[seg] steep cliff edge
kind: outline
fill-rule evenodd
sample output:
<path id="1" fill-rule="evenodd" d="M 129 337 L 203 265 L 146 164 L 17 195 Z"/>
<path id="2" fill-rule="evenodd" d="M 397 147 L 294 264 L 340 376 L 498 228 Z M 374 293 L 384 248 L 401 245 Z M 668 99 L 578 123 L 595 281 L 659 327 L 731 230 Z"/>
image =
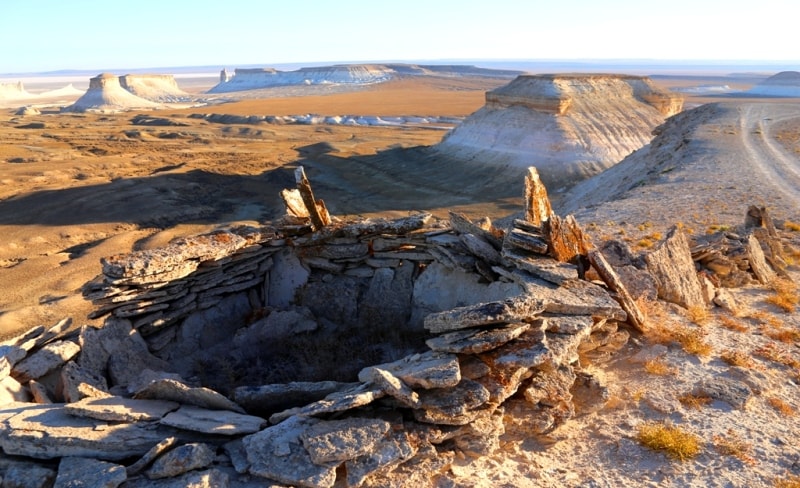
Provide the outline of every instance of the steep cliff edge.
<path id="1" fill-rule="evenodd" d="M 487 92 L 485 106 L 470 116 L 436 147 L 450 156 L 483 164 L 506 165 L 516 169 L 536 165 L 545 181 L 554 188 L 573 184 L 611 167 L 633 151 L 647 144 L 652 138 L 651 132 L 668 117 L 682 110 L 682 98 L 658 87 L 647 77 L 609 74 L 561 74 L 557 75 L 522 75 L 504 87 Z"/>

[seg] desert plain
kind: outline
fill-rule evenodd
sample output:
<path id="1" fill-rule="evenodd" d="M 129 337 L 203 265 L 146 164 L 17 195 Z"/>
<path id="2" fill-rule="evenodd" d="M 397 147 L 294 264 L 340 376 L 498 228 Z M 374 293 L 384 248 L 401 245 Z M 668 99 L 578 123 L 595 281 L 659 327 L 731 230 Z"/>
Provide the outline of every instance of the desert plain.
<path id="1" fill-rule="evenodd" d="M 304 88 L 261 90 L 240 96 L 222 95 L 213 104 L 115 113 L 62 113 L 44 108 L 39 115 L 14 116 L 15 106 L 0 110 L 0 335 L 8 337 L 70 316 L 76 325 L 103 323 L 88 317 L 94 306 L 82 297 L 82 287 L 98 275 L 101 257 L 164 246 L 172 239 L 239 223 L 258 225 L 280 217 L 285 210 L 278 192 L 294 186 L 294 169 L 303 165 L 317 195 L 335 216 L 398 217 L 425 210 L 445 219 L 450 211 L 499 220 L 524 209 L 520 174 L 502 166 L 452 159 L 432 149 L 457 123 L 409 123 L 396 126 L 364 126 L 214 123 L 191 114 L 276 115 L 314 114 L 463 119 L 484 106 L 486 91 L 508 84 L 509 77 L 409 77 L 355 89 Z M 527 439 L 523 420 L 509 415 L 500 453 L 479 460 L 457 459 L 445 476 L 453 486 L 773 486 L 800 476 L 800 433 L 795 416 L 800 409 L 798 368 L 759 358 L 733 372 L 722 357 L 726 351 L 763 349 L 772 339 L 765 331 L 773 320 L 790 330 L 800 330 L 797 312 L 789 314 L 763 301 L 772 291 L 756 286 L 734 291 L 742 310 L 733 318 L 716 311 L 701 327 L 715 352 L 701 357 L 636 335 L 614 361 L 588 368 L 611 386 L 611 401 L 603 411 L 571 420 L 546 439 Z M 718 117 L 712 125 L 692 125 L 684 140 L 701 147 L 664 166 L 635 161 L 588 182 L 551 192 L 555 209 L 573 212 L 594 240 L 618 238 L 644 248 L 677 222 L 694 235 L 742 224 L 748 205 L 767 206 L 795 248 L 800 248 L 800 238 L 786 224 L 800 221 L 800 103 L 797 99 L 727 98 L 687 91 L 684 111 L 700 107 L 694 118 Z M 709 446 L 697 459 L 682 463 L 641 447 L 633 438 L 636 424 L 663 416 L 694 427 Z M 692 383 L 720 376 L 740 378 L 760 392 L 746 411 L 718 402 L 696 411 L 677 400 Z M 719 77 L 676 74 L 653 79 L 668 90 L 720 83 Z M 700 328 L 678 310 L 653 310 L 654 321 Z M 746 89 L 759 81 L 749 76 L 724 80 L 733 88 Z M 643 363 L 658 356 L 667 373 L 643 372 Z M 798 357 L 798 334 L 778 346 Z M 731 321 L 742 324 L 747 333 L 722 325 Z M 198 95 L 208 87 L 200 84 L 186 89 Z M 795 264 L 788 271 L 796 281 L 800 275 Z"/>

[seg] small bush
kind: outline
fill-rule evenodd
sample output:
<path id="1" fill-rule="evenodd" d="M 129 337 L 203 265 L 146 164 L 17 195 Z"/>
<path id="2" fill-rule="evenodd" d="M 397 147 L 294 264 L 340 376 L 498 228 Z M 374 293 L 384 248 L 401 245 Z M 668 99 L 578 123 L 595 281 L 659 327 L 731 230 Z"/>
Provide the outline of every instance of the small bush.
<path id="1" fill-rule="evenodd" d="M 663 423 L 648 422 L 641 425 L 638 430 L 637 439 L 644 446 L 654 450 L 664 451 L 670 457 L 682 461 L 690 459 L 698 455 L 702 449 L 702 441 L 698 436 L 679 427 L 673 426 Z"/>

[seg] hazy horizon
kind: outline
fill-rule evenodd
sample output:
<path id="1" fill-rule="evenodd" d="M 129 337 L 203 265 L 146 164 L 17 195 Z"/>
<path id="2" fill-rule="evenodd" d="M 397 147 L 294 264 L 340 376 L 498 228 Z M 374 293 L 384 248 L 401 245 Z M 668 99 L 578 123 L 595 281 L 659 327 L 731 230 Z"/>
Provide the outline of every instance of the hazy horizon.
<path id="1" fill-rule="evenodd" d="M 629 0 L 550 2 L 535 0 L 460 0 L 376 2 L 365 0 L 273 2 L 250 0 L 227 0 L 223 3 L 147 0 L 127 3 L 86 0 L 43 0 L 35 2 L 8 2 L 0 20 L 0 74 L 37 73 L 67 70 L 132 70 L 189 66 L 269 66 L 417 60 L 428 63 L 470 60 L 554 60 L 583 61 L 626 60 L 668 63 L 761 63 L 800 64 L 794 37 L 794 16 L 782 14 L 794 11 L 788 0 L 762 0 L 756 8 L 744 0 L 673 0 L 668 8 Z"/>

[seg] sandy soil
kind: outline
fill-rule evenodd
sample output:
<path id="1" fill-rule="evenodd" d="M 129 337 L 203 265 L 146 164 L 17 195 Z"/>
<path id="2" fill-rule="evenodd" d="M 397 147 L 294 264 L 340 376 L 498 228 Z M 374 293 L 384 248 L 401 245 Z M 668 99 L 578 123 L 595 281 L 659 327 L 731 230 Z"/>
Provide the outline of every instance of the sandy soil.
<path id="1" fill-rule="evenodd" d="M 440 140 L 445 131 L 422 126 L 405 128 L 212 124 L 188 117 L 190 113 L 273 114 L 446 115 L 465 116 L 483 105 L 483 92 L 506 80 L 427 80 L 422 86 L 407 80 L 372 87 L 366 91 L 297 96 L 299 92 L 277 92 L 203 108 L 165 110 L 152 114 L 183 125 L 175 126 L 134 126 L 132 113 L 112 115 L 54 114 L 20 118 L 7 109 L 0 118 L 0 289 L 0 335 L 71 316 L 79 326 L 92 307 L 80 295 L 80 287 L 98 274 L 101 256 L 159 246 L 180 235 L 193 234 L 233 222 L 265 222 L 282 212 L 278 190 L 293 186 L 292 169 L 303 164 L 318 195 L 336 215 L 400 215 L 423 208 L 444 216 L 450 208 L 475 216 L 501 217 L 521 209 L 522 181 L 499 168 L 486 168 L 477 163 L 457 163 L 426 149 Z M 603 411 L 574 419 L 545 439 L 532 439 L 525 431 L 524 420 L 508 412 L 501 452 L 481 460 L 459 459 L 445 472 L 446 486 L 522 487 L 775 486 L 775 480 L 800 474 L 800 424 L 793 418 L 800 409 L 798 369 L 787 358 L 800 362 L 797 341 L 782 342 L 771 337 L 770 326 L 800 331 L 799 313 L 787 314 L 764 301 L 772 292 L 761 286 L 735 291 L 741 304 L 737 316 L 717 311 L 700 327 L 676 309 L 655 310 L 652 318 L 665 327 L 685 326 L 700 330 L 712 349 L 706 356 L 689 354 L 673 341 L 660 348 L 654 339 L 635 335 L 628 348 L 610 362 L 588 367 L 608 384 L 613 399 Z M 781 219 L 793 218 L 798 207 L 796 177 L 800 116 L 773 117 L 760 109 L 736 113 L 740 124 L 720 124 L 717 134 L 706 133 L 703 149 L 737 162 L 730 172 L 746 182 L 754 168 L 766 178 L 748 187 L 768 205 L 781 195 Z M 685 202 L 708 193 L 678 176 L 703 175 L 696 184 L 714 188 L 714 206 L 699 198 L 694 201 L 704 213 L 695 228 L 715 223 L 737 225 L 751 199 L 729 188 L 728 175 L 702 168 L 715 159 L 710 156 L 685 172 L 667 171 L 672 187 L 642 186 L 642 199 L 605 206 L 613 216 L 580 217 L 594 236 L 617 235 L 622 224 L 631 240 L 636 232 L 653 232 L 649 227 L 690 219 L 692 210 L 672 204 L 678 192 Z M 639 424 L 650 420 L 670 421 L 699 435 L 704 443 L 700 456 L 681 463 L 642 446 L 634 439 Z M 718 400 L 695 411 L 677 400 L 700 382 L 721 377 L 746 382 L 755 392 L 743 409 Z M 643 350 L 661 358 L 671 372 L 663 376 L 646 373 L 637 355 Z M 731 366 L 721 359 L 725 351 L 745 351 L 753 361 L 747 366 Z M 739 441 L 741 456 L 726 454 L 724 440 Z M 783 356 L 764 357 L 769 348 L 779 348 Z M 741 324 L 738 331 L 730 327 L 731 320 Z M 775 397 L 788 406 L 779 410 Z"/>

